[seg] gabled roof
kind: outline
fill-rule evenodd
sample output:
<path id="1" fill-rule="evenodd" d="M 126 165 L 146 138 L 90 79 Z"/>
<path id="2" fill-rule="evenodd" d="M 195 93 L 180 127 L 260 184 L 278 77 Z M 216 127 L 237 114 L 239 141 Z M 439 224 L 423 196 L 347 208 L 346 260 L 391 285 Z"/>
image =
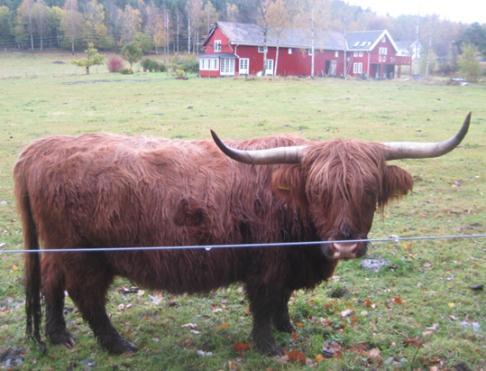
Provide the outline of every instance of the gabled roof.
<path id="1" fill-rule="evenodd" d="M 238 23 L 234 22 L 217 22 L 217 26 L 219 26 L 221 30 L 228 38 L 231 44 L 237 45 L 264 46 L 264 28 L 255 24 Z M 311 38 L 308 32 L 301 29 L 286 29 L 279 35 L 270 29 L 267 34 L 267 46 L 274 47 L 311 48 Z M 344 50 L 346 45 L 344 37 L 341 33 L 335 32 L 328 31 L 318 33 L 314 41 L 314 46 L 316 49 L 337 50 Z M 211 36 L 214 31 L 209 34 L 208 38 L 205 43 Z"/>
<path id="2" fill-rule="evenodd" d="M 397 52 L 399 49 L 391 36 L 387 30 L 375 30 L 373 31 L 367 31 L 353 32 L 346 34 L 346 39 L 348 50 L 355 51 L 369 51 L 373 50 L 382 38 L 382 37 L 386 36 L 390 41 Z"/>

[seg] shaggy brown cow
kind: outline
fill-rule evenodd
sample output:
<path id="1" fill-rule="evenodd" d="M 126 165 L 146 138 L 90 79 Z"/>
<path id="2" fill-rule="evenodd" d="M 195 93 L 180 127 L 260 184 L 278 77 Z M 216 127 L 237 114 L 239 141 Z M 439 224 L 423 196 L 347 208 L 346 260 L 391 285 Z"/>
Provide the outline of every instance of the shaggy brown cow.
<path id="1" fill-rule="evenodd" d="M 388 159 L 437 157 L 455 148 L 467 133 L 470 119 L 469 113 L 461 130 L 450 140 L 437 143 L 366 143 L 350 140 L 313 141 L 282 136 L 233 143 L 234 149 L 226 147 L 213 132 L 215 142 L 163 140 L 102 134 L 75 137 L 57 136 L 39 140 L 23 150 L 14 170 L 16 196 L 23 223 L 26 249 L 37 250 L 41 241 L 45 249 L 77 247 L 179 245 L 361 239 L 367 237 L 376 207 L 384 206 L 391 198 L 406 194 L 412 187 L 412 178 L 404 169 L 386 164 Z M 102 347 L 112 353 L 134 351 L 135 347 L 121 337 L 112 325 L 105 310 L 106 293 L 115 276 L 122 276 L 143 287 L 179 293 L 205 292 L 236 282 L 244 283 L 253 317 L 253 339 L 257 349 L 270 355 L 280 351 L 272 336 L 272 325 L 279 331 L 292 331 L 288 310 L 288 300 L 293 290 L 312 287 L 331 276 L 339 259 L 359 257 L 366 253 L 366 244 L 337 242 L 316 247 L 191 250 L 179 251 L 70 253 L 31 254 L 25 256 L 27 332 L 40 342 L 40 292 L 44 294 L 46 306 L 46 335 L 53 344 L 75 345 L 63 318 L 64 294 L 65 289 L 93 331 Z"/>

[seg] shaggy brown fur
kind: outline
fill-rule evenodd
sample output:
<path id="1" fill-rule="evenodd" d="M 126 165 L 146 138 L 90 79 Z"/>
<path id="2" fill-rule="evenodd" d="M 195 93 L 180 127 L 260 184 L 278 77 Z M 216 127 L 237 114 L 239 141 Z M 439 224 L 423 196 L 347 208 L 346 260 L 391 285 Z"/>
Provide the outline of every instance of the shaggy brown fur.
<path id="1" fill-rule="evenodd" d="M 174 141 L 100 134 L 76 137 L 58 136 L 39 140 L 23 151 L 14 169 L 16 195 L 23 222 L 26 249 L 38 249 L 40 241 L 45 249 L 72 247 L 133 246 L 305 241 L 365 237 L 369 231 L 376 206 L 384 205 L 389 198 L 404 194 L 413 187 L 410 175 L 403 170 L 385 165 L 382 145 L 348 141 L 310 142 L 302 139 L 283 137 L 266 138 L 232 144 L 236 147 L 256 149 L 305 144 L 309 146 L 301 165 L 244 165 L 225 157 L 211 141 Z M 236 282 L 244 282 L 253 318 L 253 338 L 258 350 L 271 354 L 280 352 L 272 336 L 272 323 L 279 331 L 291 331 L 287 302 L 293 290 L 312 287 L 331 276 L 337 263 L 326 256 L 324 247 L 296 247 L 279 249 L 228 249 L 111 253 L 44 254 L 40 263 L 38 254 L 26 254 L 26 292 L 27 332 L 40 340 L 40 289 L 46 300 L 46 335 L 52 343 L 73 346 L 73 340 L 66 327 L 63 315 L 64 293 L 66 289 L 103 348 L 114 353 L 133 351 L 135 347 L 122 338 L 111 324 L 105 309 L 106 293 L 115 276 L 126 277 L 140 286 L 180 293 L 206 292 Z"/>

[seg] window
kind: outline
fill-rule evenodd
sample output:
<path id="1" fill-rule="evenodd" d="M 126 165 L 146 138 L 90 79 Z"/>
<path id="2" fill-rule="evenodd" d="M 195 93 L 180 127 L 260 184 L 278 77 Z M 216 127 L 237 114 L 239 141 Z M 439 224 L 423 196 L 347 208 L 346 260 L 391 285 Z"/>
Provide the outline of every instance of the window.
<path id="1" fill-rule="evenodd" d="M 210 61 L 210 65 L 209 69 L 215 71 L 217 71 L 219 68 L 219 59 L 215 58 L 211 58 Z"/>
<path id="2" fill-rule="evenodd" d="M 240 58 L 239 61 L 239 74 L 249 75 L 249 58 Z"/>
<path id="3" fill-rule="evenodd" d="M 358 54 L 359 57 L 363 57 L 363 52 L 359 52 L 359 56 Z"/>
<path id="4" fill-rule="evenodd" d="M 380 47 L 379 50 L 379 55 L 387 55 L 387 47 Z"/>
<path id="5" fill-rule="evenodd" d="M 263 46 L 259 46 L 258 48 L 258 52 L 261 53 L 265 53 L 267 50 L 267 48 Z"/>
<path id="6" fill-rule="evenodd" d="M 339 51 L 335 51 L 335 56 L 334 54 L 335 58 L 337 58 L 339 57 Z"/>
<path id="7" fill-rule="evenodd" d="M 215 52 L 221 52 L 222 48 L 221 40 L 215 40 L 214 43 L 214 47 L 213 45 L 214 51 Z"/>
<path id="8" fill-rule="evenodd" d="M 307 49 L 307 52 L 309 56 L 312 56 L 313 55 L 311 47 L 310 49 Z"/>
<path id="9" fill-rule="evenodd" d="M 361 63 L 353 63 L 353 74 L 361 74 L 363 71 L 363 64 Z"/>
<path id="10" fill-rule="evenodd" d="M 292 48 L 288 48 L 288 53 L 290 56 L 293 52 Z"/>

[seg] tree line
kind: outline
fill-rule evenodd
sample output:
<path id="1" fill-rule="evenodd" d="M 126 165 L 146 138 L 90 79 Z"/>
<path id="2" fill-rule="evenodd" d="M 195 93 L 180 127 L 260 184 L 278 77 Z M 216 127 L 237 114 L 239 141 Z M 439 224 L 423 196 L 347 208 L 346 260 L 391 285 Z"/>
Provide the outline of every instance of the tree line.
<path id="1" fill-rule="evenodd" d="M 436 16 L 418 16 L 406 15 L 397 17 L 379 16 L 371 10 L 349 5 L 339 0 L 53 0 L 0 0 L 0 48 L 40 50 L 48 48 L 64 48 L 74 52 L 83 50 L 92 42 L 99 50 L 117 50 L 135 40 L 147 50 L 159 53 L 198 52 L 212 25 L 219 20 L 258 23 L 276 32 L 288 27 L 308 28 L 310 34 L 324 30 L 345 32 L 363 30 L 388 29 L 396 40 L 420 40 L 424 50 L 434 56 L 436 61 L 445 60 L 453 64 L 464 43 L 472 43 L 486 57 L 486 26 L 477 24 L 471 25 L 443 20 Z"/>

